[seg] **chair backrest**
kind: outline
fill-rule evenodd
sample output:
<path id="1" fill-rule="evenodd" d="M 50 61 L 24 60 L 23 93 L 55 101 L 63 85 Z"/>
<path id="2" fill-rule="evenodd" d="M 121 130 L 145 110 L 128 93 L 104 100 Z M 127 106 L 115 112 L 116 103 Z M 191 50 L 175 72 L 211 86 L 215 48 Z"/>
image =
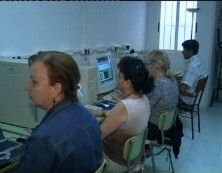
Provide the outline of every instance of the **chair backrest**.
<path id="1" fill-rule="evenodd" d="M 199 79 L 197 85 L 195 89 L 196 94 L 197 93 L 204 90 L 208 79 L 208 76 L 204 77 L 203 77 Z"/>
<path id="2" fill-rule="evenodd" d="M 165 136 L 164 135 L 164 131 L 169 130 L 175 123 L 177 114 L 176 116 L 176 114 L 175 109 L 173 109 L 171 110 L 165 111 L 165 112 L 161 114 L 159 118 L 159 122 L 158 126 L 160 131 L 161 131 L 162 139 L 162 144 L 166 143 L 164 142 L 165 140 L 164 141 Z"/>
<path id="3" fill-rule="evenodd" d="M 105 173 L 106 168 L 107 164 L 106 160 L 104 159 L 102 163 L 99 168 L 94 172 L 96 173 Z"/>
<path id="4" fill-rule="evenodd" d="M 126 161 L 129 162 L 141 156 L 141 158 L 144 151 L 144 147 L 147 136 L 148 128 L 146 128 L 144 132 L 135 136 L 134 136 L 130 138 L 125 142 L 124 147 L 123 156 Z"/>
<path id="5" fill-rule="evenodd" d="M 158 126 L 160 131 L 163 131 L 161 130 L 165 131 L 171 128 L 173 125 L 175 121 L 175 115 L 176 117 L 175 110 L 174 108 L 173 110 L 169 110 L 162 113 L 159 118 L 159 124 Z"/>
<path id="6" fill-rule="evenodd" d="M 203 94 L 205 89 L 206 84 L 208 79 L 208 76 L 204 77 L 203 77 L 199 79 L 197 85 L 195 89 L 196 96 L 194 102 L 194 104 L 198 104 L 199 105 Z"/>

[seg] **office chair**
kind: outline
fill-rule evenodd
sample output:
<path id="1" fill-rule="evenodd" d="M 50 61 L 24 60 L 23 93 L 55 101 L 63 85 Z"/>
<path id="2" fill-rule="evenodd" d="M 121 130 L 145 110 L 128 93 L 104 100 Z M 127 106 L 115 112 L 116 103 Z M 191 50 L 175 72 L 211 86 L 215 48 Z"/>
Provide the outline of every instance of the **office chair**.
<path id="1" fill-rule="evenodd" d="M 132 162 L 136 160 L 138 160 L 138 163 L 142 161 L 143 163 L 145 160 L 145 143 L 147 136 L 148 129 L 146 128 L 143 133 L 140 134 L 132 137 L 127 140 L 124 145 L 124 147 L 123 156 L 127 163 L 127 172 L 130 173 L 132 172 L 134 167 L 137 163 L 136 163 L 132 165 Z M 143 172 L 143 168 L 141 168 L 140 171 Z"/>
<path id="2" fill-rule="evenodd" d="M 159 118 L 159 122 L 158 126 L 160 131 L 161 131 L 161 144 L 158 143 L 157 140 L 146 140 L 146 144 L 150 145 L 151 150 L 152 164 L 153 173 L 157 172 L 156 171 L 155 162 L 154 157 L 160 154 L 165 151 L 167 151 L 167 158 L 169 158 L 169 170 L 171 166 L 171 168 L 173 173 L 174 173 L 174 169 L 171 154 L 171 150 L 172 146 L 168 144 L 172 143 L 171 142 L 171 139 L 165 136 L 166 132 L 175 124 L 177 113 L 176 115 L 175 109 L 164 112 L 164 113 L 161 114 Z M 154 152 L 155 148 L 159 150 L 156 153 L 155 150 Z"/>
<path id="3" fill-rule="evenodd" d="M 106 171 L 107 166 L 107 162 L 105 158 L 104 159 L 101 165 L 100 166 L 94 173 L 105 173 Z"/>
<path id="4" fill-rule="evenodd" d="M 191 120 L 192 140 L 193 138 L 194 140 L 194 129 L 193 120 L 196 115 L 198 118 L 198 132 L 200 132 L 200 114 L 199 107 L 205 88 L 208 78 L 208 76 L 207 76 L 199 79 L 197 85 L 195 89 L 195 93 L 194 93 L 189 96 L 194 98 L 193 104 L 190 105 L 186 104 L 178 104 L 177 107 L 177 112 L 176 110 L 177 115 L 181 117 L 190 118 Z M 180 111 L 183 110 L 187 113 L 184 114 L 181 114 Z"/>

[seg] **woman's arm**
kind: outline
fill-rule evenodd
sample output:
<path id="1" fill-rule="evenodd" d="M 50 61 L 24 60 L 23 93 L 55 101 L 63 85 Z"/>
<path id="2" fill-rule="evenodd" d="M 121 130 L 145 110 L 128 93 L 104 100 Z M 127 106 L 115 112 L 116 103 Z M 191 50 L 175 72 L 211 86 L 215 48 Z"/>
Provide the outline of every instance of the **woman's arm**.
<path id="1" fill-rule="evenodd" d="M 127 110 L 125 106 L 122 102 L 118 102 L 109 113 L 107 117 L 100 126 L 101 127 L 102 135 L 102 139 L 106 138 L 108 136 L 116 130 L 127 120 L 128 116 Z"/>

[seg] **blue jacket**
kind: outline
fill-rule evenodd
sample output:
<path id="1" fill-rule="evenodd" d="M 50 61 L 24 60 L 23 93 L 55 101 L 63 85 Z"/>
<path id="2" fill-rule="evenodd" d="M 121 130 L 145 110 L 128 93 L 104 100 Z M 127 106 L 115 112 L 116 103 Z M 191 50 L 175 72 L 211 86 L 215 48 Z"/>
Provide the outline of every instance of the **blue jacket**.
<path id="1" fill-rule="evenodd" d="M 25 153 L 21 159 L 21 161 L 17 171 L 19 173 L 90 173 L 95 171 L 98 167 L 101 162 L 103 152 L 100 127 L 97 121 L 93 116 L 87 109 L 82 106 L 78 104 L 73 104 L 70 100 L 66 99 L 54 107 L 54 109 L 48 111 L 44 118 L 41 122 L 33 131 L 31 135 L 26 142 L 25 147 Z"/>

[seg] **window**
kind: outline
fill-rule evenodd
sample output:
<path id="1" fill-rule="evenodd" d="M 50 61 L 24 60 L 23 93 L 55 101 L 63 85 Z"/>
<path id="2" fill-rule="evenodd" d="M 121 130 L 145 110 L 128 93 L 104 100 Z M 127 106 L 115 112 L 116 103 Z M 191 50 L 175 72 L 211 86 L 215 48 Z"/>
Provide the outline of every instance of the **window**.
<path id="1" fill-rule="evenodd" d="M 159 24 L 158 28 L 159 34 L 159 49 L 178 50 L 182 50 L 182 45 L 181 47 L 182 42 L 188 39 L 193 39 L 195 38 L 196 28 L 196 13 L 198 10 L 197 5 L 197 1 L 161 1 L 160 21 Z"/>

